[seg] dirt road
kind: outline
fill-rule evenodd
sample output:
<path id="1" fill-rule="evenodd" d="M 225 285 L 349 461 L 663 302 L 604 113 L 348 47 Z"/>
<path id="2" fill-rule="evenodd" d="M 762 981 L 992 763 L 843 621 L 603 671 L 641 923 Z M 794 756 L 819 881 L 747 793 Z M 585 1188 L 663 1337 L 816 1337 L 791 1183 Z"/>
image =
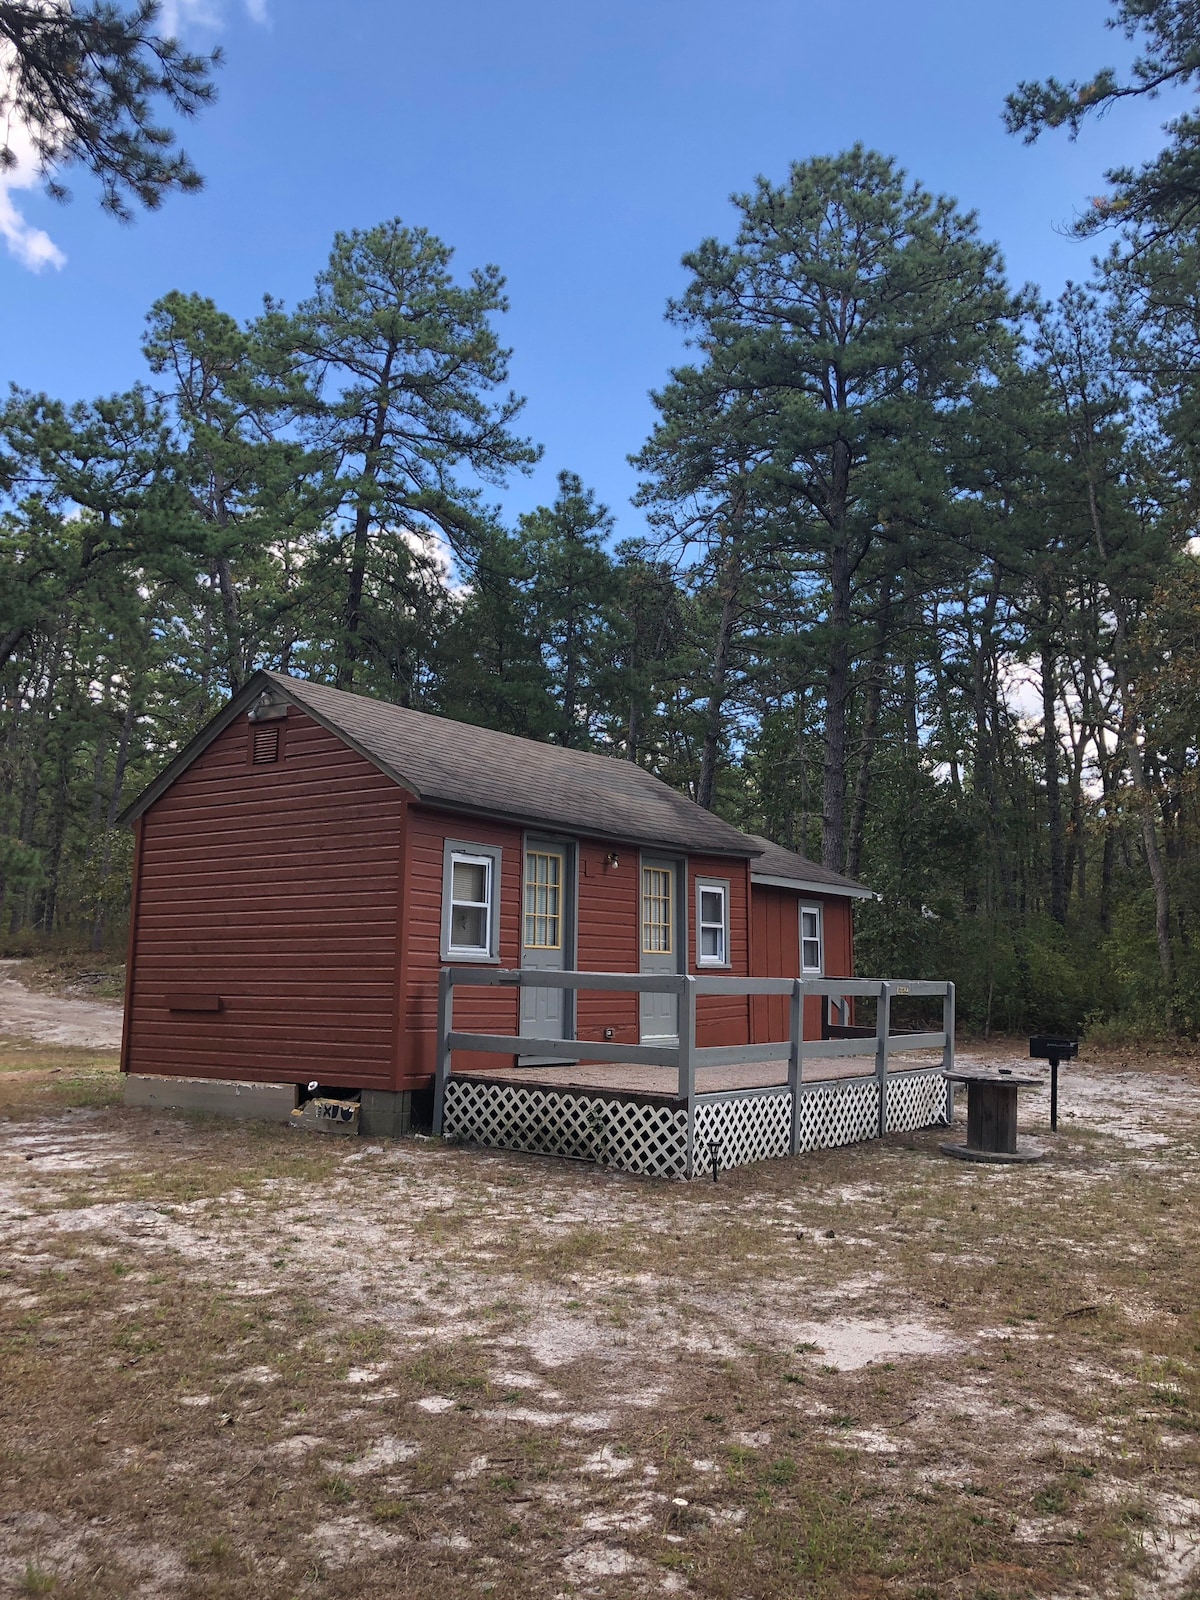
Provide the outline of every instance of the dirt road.
<path id="1" fill-rule="evenodd" d="M 122 1012 L 119 1007 L 85 1000 L 73 1000 L 29 990 L 12 975 L 21 964 L 15 960 L 0 960 L 0 1036 L 74 1048 L 118 1049 L 121 1040 Z"/>

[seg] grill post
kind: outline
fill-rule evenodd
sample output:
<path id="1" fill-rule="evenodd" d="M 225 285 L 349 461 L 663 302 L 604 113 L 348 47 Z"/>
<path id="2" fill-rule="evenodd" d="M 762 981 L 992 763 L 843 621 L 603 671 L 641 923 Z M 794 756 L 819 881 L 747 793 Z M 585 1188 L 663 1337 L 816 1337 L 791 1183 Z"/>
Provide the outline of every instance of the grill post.
<path id="1" fill-rule="evenodd" d="M 1052 1132 L 1057 1130 L 1058 1095 L 1058 1080 L 1059 1060 L 1057 1056 L 1050 1056 L 1051 1078 L 1050 1124 Z"/>

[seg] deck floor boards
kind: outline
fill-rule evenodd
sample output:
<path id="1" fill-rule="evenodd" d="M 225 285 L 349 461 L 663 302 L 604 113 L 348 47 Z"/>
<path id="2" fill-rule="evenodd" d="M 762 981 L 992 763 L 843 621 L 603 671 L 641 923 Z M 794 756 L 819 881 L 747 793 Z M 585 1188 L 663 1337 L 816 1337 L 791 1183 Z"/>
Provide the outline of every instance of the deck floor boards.
<path id="1" fill-rule="evenodd" d="M 675 1068 L 615 1063 L 574 1063 L 557 1066 L 506 1067 L 500 1066 L 456 1070 L 453 1076 L 543 1088 L 599 1091 L 603 1093 L 675 1097 L 679 1079 Z M 782 1086 L 787 1084 L 787 1060 L 696 1068 L 697 1093 L 715 1093 Z M 819 1059 L 804 1063 L 805 1083 L 874 1076 L 873 1056 L 855 1058 Z M 929 1068 L 941 1061 L 940 1049 L 890 1055 L 889 1062 L 891 1074 Z"/>

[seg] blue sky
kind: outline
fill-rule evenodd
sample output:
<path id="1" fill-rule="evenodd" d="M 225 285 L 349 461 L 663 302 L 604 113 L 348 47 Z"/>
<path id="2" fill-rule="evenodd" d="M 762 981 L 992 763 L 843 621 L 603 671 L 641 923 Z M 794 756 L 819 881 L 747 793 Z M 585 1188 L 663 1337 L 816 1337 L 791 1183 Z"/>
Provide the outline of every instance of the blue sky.
<path id="1" fill-rule="evenodd" d="M 605 0 L 604 5 L 518 0 L 499 6 L 476 0 L 174 0 L 173 13 L 188 44 L 225 47 L 219 102 L 185 131 L 185 144 L 208 181 L 200 197 L 179 196 L 125 228 L 103 217 L 85 177 L 70 178 L 77 198 L 65 209 L 30 189 L 10 194 L 24 227 L 43 230 L 64 262 L 33 271 L 12 253 L 0 253 L 0 379 L 74 400 L 123 387 L 145 375 L 138 346 L 148 306 L 170 288 L 201 292 L 238 317 L 253 315 L 267 291 L 291 304 L 308 292 L 335 233 L 396 216 L 434 231 L 455 247 L 459 268 L 495 261 L 507 275 L 512 308 L 501 329 L 513 352 L 513 384 L 528 397 L 524 426 L 546 449 L 543 465 L 504 496 L 510 516 L 552 496 L 559 468 L 577 470 L 617 514 L 619 536 L 640 530 L 627 454 L 640 446 L 654 420 L 649 394 L 680 354 L 679 334 L 662 320 L 666 299 L 684 284 L 680 256 L 706 235 L 733 233 L 729 195 L 762 174 L 781 179 L 789 162 L 862 142 L 897 157 L 914 178 L 978 211 L 982 232 L 1002 245 L 1013 282 L 1038 281 L 1048 293 L 1087 275 L 1090 248 L 1065 238 L 1062 229 L 1110 165 L 1152 154 L 1168 104 L 1130 104 L 1086 130 L 1076 145 L 1057 133 L 1029 149 L 1001 128 L 1002 97 L 1021 77 L 1074 76 L 1129 55 L 1124 40 L 1105 30 L 1106 0 Z"/>

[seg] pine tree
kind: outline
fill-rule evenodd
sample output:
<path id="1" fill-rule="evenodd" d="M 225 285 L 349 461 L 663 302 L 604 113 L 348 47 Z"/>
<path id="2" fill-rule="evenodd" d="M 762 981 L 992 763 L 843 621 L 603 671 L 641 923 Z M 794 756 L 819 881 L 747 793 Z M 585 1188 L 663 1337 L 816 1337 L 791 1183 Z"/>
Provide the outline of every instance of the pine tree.
<path id="1" fill-rule="evenodd" d="M 292 362 L 309 384 L 309 399 L 301 415 L 302 437 L 324 461 L 342 593 L 335 682 L 350 689 L 368 642 L 363 638 L 364 600 L 373 550 L 382 534 L 409 539 L 414 573 L 442 539 L 468 571 L 488 522 L 479 486 L 500 484 L 513 468 L 528 469 L 539 452 L 510 430 L 524 402 L 511 391 L 497 393 L 507 381 L 508 355 L 492 328 L 492 318 L 507 308 L 503 279 L 494 266 L 473 270 L 465 286 L 450 275 L 451 250 L 431 233 L 393 221 L 368 230 L 337 235 L 327 268 L 318 276 L 315 293 L 289 317 L 270 309 L 256 335 Z"/>
<path id="2" fill-rule="evenodd" d="M 684 259 L 693 280 L 670 314 L 703 352 L 709 414 L 728 413 L 740 437 L 741 452 L 726 442 L 716 476 L 741 459 L 768 479 L 791 558 L 805 562 L 823 591 L 824 685 L 822 855 L 827 866 L 844 866 L 850 705 L 855 641 L 855 583 L 884 526 L 897 520 L 920 525 L 943 493 L 945 440 L 954 433 L 981 372 L 1001 358 L 1009 342 L 1002 326 L 1011 309 L 996 251 L 980 241 L 973 218 L 914 184 L 888 159 L 856 147 L 842 156 L 794 164 L 783 186 L 760 178 L 753 193 L 737 197 L 741 225 L 733 246 L 710 239 Z M 667 390 L 659 443 L 670 451 L 674 422 Z M 690 374 L 675 374 L 675 390 L 691 382 Z"/>
<path id="3" fill-rule="evenodd" d="M 603 710 L 600 691 L 611 643 L 606 626 L 606 612 L 615 590 L 614 567 L 604 543 L 613 530 L 613 518 L 576 474 L 565 470 L 558 474 L 558 494 L 552 506 L 541 506 L 519 518 L 517 537 L 531 570 L 531 624 L 550 678 L 551 693 L 557 708 L 553 737 L 556 743 L 579 748 L 592 745 Z"/>
<path id="4" fill-rule="evenodd" d="M 131 216 L 129 199 L 155 210 L 170 191 L 197 191 L 204 182 L 168 128 L 154 121 L 153 101 L 162 100 L 177 114 L 188 119 L 216 97 L 210 73 L 221 61 L 219 50 L 206 57 L 185 52 L 174 38 L 165 38 L 156 30 L 162 7 L 156 0 L 142 0 L 129 11 L 107 0 L 82 5 L 31 0 L 0 0 L 0 122 L 9 132 L 0 135 L 0 171 L 11 169 L 19 158 L 9 142 L 14 125 L 28 135 L 52 196 L 65 200 L 70 194 L 55 174 L 64 167 L 81 164 L 100 182 L 103 208 L 123 221 Z"/>

